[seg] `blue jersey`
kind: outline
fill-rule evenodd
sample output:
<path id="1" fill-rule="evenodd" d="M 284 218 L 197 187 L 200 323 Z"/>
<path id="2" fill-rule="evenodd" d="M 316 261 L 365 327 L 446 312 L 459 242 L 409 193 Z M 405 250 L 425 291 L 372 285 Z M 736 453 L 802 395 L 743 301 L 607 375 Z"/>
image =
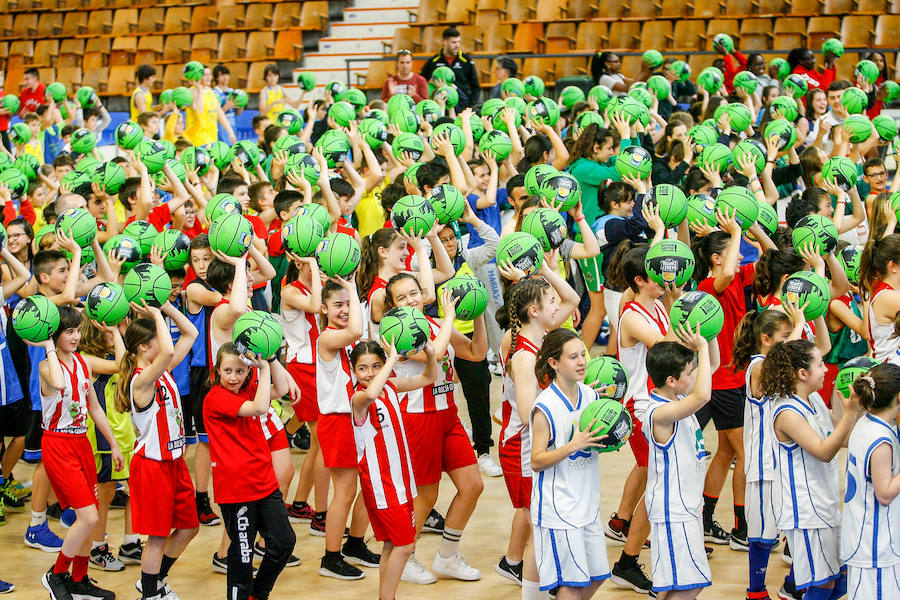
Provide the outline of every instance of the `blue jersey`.
<path id="1" fill-rule="evenodd" d="M 213 87 L 212 89 L 215 94 L 220 105 L 223 109 L 229 95 L 233 91 L 230 87 L 223 90 L 218 87 Z M 232 108 L 225 112 L 226 121 L 228 122 L 232 129 L 232 131 L 236 131 L 236 109 Z M 224 127 L 218 127 L 218 140 L 230 144 L 230 141 Z"/>
<path id="2" fill-rule="evenodd" d="M 477 204 L 478 196 L 474 194 L 470 194 L 467 198 L 468 202 L 476 216 L 500 234 L 502 227 L 500 212 L 500 205 L 506 200 L 507 192 L 505 188 L 501 188 L 497 190 L 495 203 L 485 208 L 481 209 L 476 208 Z M 474 248 L 485 244 L 484 240 L 479 236 L 474 227 L 469 227 L 469 239 L 468 248 Z"/>
<path id="3" fill-rule="evenodd" d="M 113 374 L 96 374 L 93 383 L 94 390 L 97 397 L 98 403 L 105 415 L 107 411 L 106 402 L 106 387 Z M 111 452 L 111 447 L 109 442 L 104 435 L 95 435 L 96 452 Z M 115 360 L 114 355 L 108 354 L 104 357 L 107 360 Z"/>
<path id="4" fill-rule="evenodd" d="M 6 335 L 5 319 L 0 322 L 0 360 L 0 369 L 2 369 L 2 373 L 0 373 L 0 382 L 4 383 L 0 391 L 0 406 L 9 405 L 22 400 L 24 396 L 18 376 L 13 363 L 11 354 L 8 347 Z"/>
<path id="5" fill-rule="evenodd" d="M 29 346 L 28 350 L 30 362 L 29 391 L 33 410 L 42 411 L 42 406 L 40 388 L 39 364 L 47 357 L 46 351 L 43 347 Z"/>
<path id="6" fill-rule="evenodd" d="M 204 306 L 196 313 L 192 313 L 188 310 L 183 311 L 198 331 L 198 335 L 191 349 L 189 367 L 209 367 L 207 358 L 208 352 L 207 343 L 209 323 L 211 316 L 214 307 Z M 207 283 L 197 278 L 188 285 L 192 285 L 195 283 L 202 285 L 209 290 L 213 290 Z"/>
<path id="7" fill-rule="evenodd" d="M 183 360 L 170 371 L 178 389 L 179 394 L 184 398 L 188 395 L 190 388 L 189 382 L 190 378 L 190 352 Z M 173 344 L 177 344 L 181 336 L 181 331 L 175 322 L 170 318 L 166 316 L 166 321 L 169 325 L 169 329 Z M 177 298 L 173 304 L 177 310 L 184 312 L 180 298 Z"/>

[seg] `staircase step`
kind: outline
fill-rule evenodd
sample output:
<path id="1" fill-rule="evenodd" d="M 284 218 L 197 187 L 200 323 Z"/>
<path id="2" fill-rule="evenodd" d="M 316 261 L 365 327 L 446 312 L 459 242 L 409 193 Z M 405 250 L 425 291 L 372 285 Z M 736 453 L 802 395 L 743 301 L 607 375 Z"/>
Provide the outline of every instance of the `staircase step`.
<path id="1" fill-rule="evenodd" d="M 397 28 L 407 26 L 409 22 L 399 21 L 397 22 L 386 22 L 376 23 L 372 22 L 356 23 L 332 23 L 330 27 L 330 38 L 344 39 L 363 38 L 371 38 L 388 37 L 393 38 L 394 32 Z"/>
<path id="2" fill-rule="evenodd" d="M 342 54 L 328 53 L 308 53 L 304 55 L 304 69 L 315 70 L 325 69 L 334 70 L 344 70 L 346 66 L 345 58 L 370 58 L 381 57 L 381 54 L 352 52 Z M 355 62 L 351 64 L 351 70 L 358 69 L 365 71 L 367 67 L 367 63 L 363 62 Z"/>
<path id="3" fill-rule="evenodd" d="M 343 19 L 345 24 L 366 23 L 399 22 L 409 23 L 409 11 L 417 12 L 417 5 L 409 5 L 411 6 L 362 8 L 357 7 L 345 9 Z"/>
<path id="4" fill-rule="evenodd" d="M 391 42 L 394 36 L 375 36 L 377 37 L 342 39 L 332 37 L 320 38 L 318 46 L 320 53 L 339 54 L 380 54 L 383 49 L 382 42 Z"/>

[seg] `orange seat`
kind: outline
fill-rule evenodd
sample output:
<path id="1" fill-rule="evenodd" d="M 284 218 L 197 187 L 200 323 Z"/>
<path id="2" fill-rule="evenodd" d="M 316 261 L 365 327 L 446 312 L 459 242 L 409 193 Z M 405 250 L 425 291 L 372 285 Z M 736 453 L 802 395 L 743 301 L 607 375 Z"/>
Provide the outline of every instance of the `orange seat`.
<path id="1" fill-rule="evenodd" d="M 600 8 L 600 4 L 599 0 L 569 0 L 568 5 L 568 18 L 580 21 L 594 17 L 599 14 Z"/>
<path id="2" fill-rule="evenodd" d="M 98 68 L 107 64 L 108 58 L 111 48 L 111 39 L 107 37 L 102 37 L 98 38 L 89 38 L 86 43 L 85 52 L 82 63 L 82 67 L 83 71 L 93 68 Z"/>
<path id="3" fill-rule="evenodd" d="M 655 48 L 661 50 L 671 48 L 674 43 L 673 28 L 672 22 L 667 20 L 649 20 L 644 23 L 641 34 L 642 39 L 647 40 L 652 40 Z"/>
<path id="4" fill-rule="evenodd" d="M 78 65 L 73 67 L 57 67 L 56 81 L 65 85 L 70 92 L 81 84 L 82 74 L 82 70 Z"/>
<path id="5" fill-rule="evenodd" d="M 536 18 L 536 10 L 537 0 L 511 0 L 507 6 L 507 19 L 516 23 Z"/>
<path id="6" fill-rule="evenodd" d="M 138 26 L 138 32 L 145 34 L 164 31 L 165 17 L 165 9 L 161 7 L 149 7 L 141 9 Z"/>
<path id="7" fill-rule="evenodd" d="M 13 15 L 8 13 L 0 13 L 0 34 L 3 37 L 12 37 L 13 35 L 12 26 L 13 28 Z"/>
<path id="8" fill-rule="evenodd" d="M 874 45 L 877 47 L 889 47 L 896 44 L 897 36 L 897 32 L 900 31 L 900 15 L 895 14 L 883 15 L 879 16 L 876 24 Z"/>
<path id="9" fill-rule="evenodd" d="M 60 43 L 58 39 L 44 39 L 36 41 L 34 49 L 33 65 L 40 66 L 50 66 L 56 64 L 56 59 L 59 53 Z"/>
<path id="10" fill-rule="evenodd" d="M 229 63 L 226 65 L 230 72 L 230 83 L 231 87 L 245 88 L 247 84 L 247 78 L 248 64 L 245 62 L 237 62 L 235 63 Z"/>
<path id="11" fill-rule="evenodd" d="M 798 17 L 793 17 L 789 18 L 775 19 L 773 49 L 780 50 L 789 50 L 803 46 L 806 41 L 806 22 L 804 18 Z"/>
<path id="12" fill-rule="evenodd" d="M 119 9 L 114 12 L 111 31 L 114 35 L 121 36 L 138 33 L 139 25 L 139 13 L 137 9 Z"/>
<path id="13" fill-rule="evenodd" d="M 516 28 L 513 40 L 513 52 L 520 53 L 535 53 L 544 52 L 544 32 L 542 23 L 520 23 Z"/>
<path id="14" fill-rule="evenodd" d="M 272 63 L 266 62 L 255 62 L 250 64 L 247 75 L 246 91 L 249 93 L 258 93 L 264 85 L 264 73 L 265 67 Z"/>
<path id="15" fill-rule="evenodd" d="M 300 22 L 301 2 L 282 2 L 276 4 L 273 12 L 272 27 L 279 30 L 290 28 L 300 27 Z"/>
<path id="16" fill-rule="evenodd" d="M 807 43 L 809 47 L 820 48 L 826 39 L 839 36 L 841 28 L 841 17 L 812 17 L 808 19 L 807 28 L 808 34 Z"/>
<path id="17" fill-rule="evenodd" d="M 689 6 L 682 0 L 662 0 L 660 6 L 659 14 L 658 16 L 662 18 L 680 18 L 688 15 Z"/>
<path id="18" fill-rule="evenodd" d="M 859 47 L 868 48 L 872 46 L 875 36 L 875 20 L 873 16 L 869 15 L 849 15 L 843 17 L 841 24 L 841 41 L 848 47 Z"/>
<path id="19" fill-rule="evenodd" d="M 10 43 L 9 54 L 7 62 L 8 68 L 23 68 L 27 65 L 31 65 L 33 60 L 34 50 L 34 42 L 26 40 L 20 40 Z"/>
<path id="20" fill-rule="evenodd" d="M 569 9 L 567 0 L 538 0 L 536 8 L 536 19 L 540 21 L 551 22 L 563 19 L 569 18 Z"/>
<path id="21" fill-rule="evenodd" d="M 62 31 L 63 15 L 60 13 L 42 13 L 38 23 L 37 33 L 39 37 L 52 37 L 61 35 Z"/>
<path id="22" fill-rule="evenodd" d="M 891 7 L 889 0 L 857 0 L 853 14 L 866 14 L 877 15 L 893 13 L 900 11 L 900 7 Z"/>
<path id="23" fill-rule="evenodd" d="M 821 14 L 824 8 L 824 0 L 786 0 L 788 7 L 786 12 L 792 15 L 816 15 Z"/>
<path id="24" fill-rule="evenodd" d="M 550 23 L 546 25 L 545 42 L 545 52 L 549 54 L 560 53 L 564 53 L 573 50 L 576 44 L 576 23 Z"/>
<path id="25" fill-rule="evenodd" d="M 303 47 L 302 32 L 293 30 L 283 30 L 278 33 L 275 44 L 274 54 L 274 58 L 281 60 L 290 60 L 294 62 L 300 62 L 303 54 Z"/>
<path id="26" fill-rule="evenodd" d="M 601 48 L 608 46 L 608 24 L 604 22 L 584 22 L 579 24 L 576 39 L 575 49 L 579 51 L 596 51 Z"/>
<path id="27" fill-rule="evenodd" d="M 540 77 L 547 83 L 552 82 L 555 78 L 554 70 L 556 58 L 524 58 L 521 74 L 523 78 L 532 75 Z"/>
<path id="28" fill-rule="evenodd" d="M 275 46 L 274 32 L 270 31 L 254 31 L 249 34 L 247 40 L 247 52 L 246 56 L 247 60 L 263 60 L 273 58 Z"/>
<path id="29" fill-rule="evenodd" d="M 510 24 L 495 23 L 488 26 L 485 31 L 483 52 L 506 52 L 513 46 L 513 26 Z"/>
<path id="30" fill-rule="evenodd" d="M 506 20 L 506 10 L 507 4 L 506 0 L 478 0 L 475 19 L 475 24 L 481 27 L 485 27 L 491 23 L 495 23 L 501 20 Z"/>
<path id="31" fill-rule="evenodd" d="M 461 33 L 461 48 L 464 53 L 469 54 L 476 51 L 476 45 L 480 43 L 483 36 L 484 30 L 476 25 L 456 25 L 455 28 Z"/>
<path id="32" fill-rule="evenodd" d="M 177 64 L 171 64 L 166 66 L 163 76 L 162 87 L 165 89 L 172 89 L 182 85 L 183 79 L 183 65 Z"/>
<path id="33" fill-rule="evenodd" d="M 608 36 L 608 46 L 610 49 L 623 50 L 627 50 L 640 47 L 641 33 L 641 23 L 637 21 L 615 21 L 610 24 Z"/>
<path id="34" fill-rule="evenodd" d="M 303 3 L 301 11 L 301 27 L 305 29 L 317 30 L 323 30 L 327 28 L 328 24 L 328 4 L 327 0 L 308 0 Z"/>
<path id="35" fill-rule="evenodd" d="M 134 65 L 134 57 L 137 47 L 137 37 L 118 37 L 113 40 L 109 58 L 109 66 Z"/>
<path id="36" fill-rule="evenodd" d="M 70 12 L 65 14 L 61 34 L 68 37 L 86 34 L 88 30 L 88 14 L 84 12 Z"/>
<path id="37" fill-rule="evenodd" d="M 191 7 L 186 7 L 180 6 L 178 7 L 171 7 L 167 9 L 164 21 L 163 31 L 169 33 L 175 33 L 189 30 L 191 26 Z"/>
<path id="38" fill-rule="evenodd" d="M 15 37 L 22 38 L 32 38 L 37 35 L 38 27 L 38 14 L 20 14 L 15 16 L 12 29 L 12 32 Z"/>
<path id="39" fill-rule="evenodd" d="M 472 24 L 475 22 L 476 8 L 476 0 L 454 0 L 448 3 L 447 11 L 445 17 L 449 23 L 462 24 Z"/>
<path id="40" fill-rule="evenodd" d="M 756 14 L 758 6 L 758 0 L 724 0 L 724 6 L 722 14 L 732 18 L 750 17 Z"/>
<path id="41" fill-rule="evenodd" d="M 442 45 L 442 35 L 447 26 L 444 25 L 433 25 L 429 26 L 421 27 L 418 28 L 421 32 L 422 47 L 424 52 L 431 53 L 436 52 Z"/>
<path id="42" fill-rule="evenodd" d="M 720 33 L 725 33 L 733 38 L 738 45 L 739 41 L 739 33 L 740 29 L 738 20 L 734 19 L 710 19 L 707 24 L 707 32 L 708 45 L 707 50 L 712 50 L 712 40 L 714 36 Z"/>
<path id="43" fill-rule="evenodd" d="M 219 38 L 218 57 L 219 61 L 226 61 L 245 58 L 247 53 L 246 34 L 242 32 L 224 32 Z"/>
<path id="44" fill-rule="evenodd" d="M 203 33 L 208 32 L 211 27 L 211 19 L 216 19 L 217 9 L 216 5 L 202 5 L 194 7 L 191 16 L 191 31 L 199 33 Z"/>
<path id="45" fill-rule="evenodd" d="M 790 7 L 785 0 L 759 0 L 759 14 L 764 15 L 775 15 L 790 13 Z"/>
<path id="46" fill-rule="evenodd" d="M 106 95 L 109 78 L 109 69 L 106 67 L 96 67 L 83 70 L 82 85 L 92 87 L 100 94 Z"/>
<path id="47" fill-rule="evenodd" d="M 675 23 L 673 48 L 677 50 L 700 50 L 705 48 L 706 40 L 706 29 L 705 22 L 701 20 L 680 20 Z"/>
<path id="48" fill-rule="evenodd" d="M 692 9 L 689 7 L 690 14 L 695 17 L 704 18 L 714 18 L 723 14 L 724 6 L 724 2 L 721 0 L 688 0 L 688 4 L 692 5 Z"/>
<path id="49" fill-rule="evenodd" d="M 365 74 L 356 74 L 357 82 L 356 88 L 366 90 L 380 90 L 386 80 L 395 70 L 395 63 L 392 61 L 371 61 L 368 66 Z"/>
<path id="50" fill-rule="evenodd" d="M 263 3 L 253 4 L 248 5 L 245 15 L 245 21 L 246 27 L 256 30 L 256 29 L 271 28 L 273 20 L 272 17 L 273 9 L 271 4 Z"/>
<path id="51" fill-rule="evenodd" d="M 555 59 L 553 73 L 554 74 L 553 81 L 557 80 L 562 77 L 585 75 L 589 74 L 587 57 L 570 56 Z"/>
<path id="52" fill-rule="evenodd" d="M 772 31 L 772 20 L 767 18 L 749 18 L 741 21 L 741 30 L 740 34 L 741 48 L 747 50 L 770 50 L 773 36 Z"/>
<path id="53" fill-rule="evenodd" d="M 85 40 L 82 38 L 68 38 L 61 41 L 59 54 L 57 58 L 57 68 L 59 69 L 80 66 L 85 47 Z"/>
<path id="54" fill-rule="evenodd" d="M 210 21 L 214 29 L 218 29 L 224 31 L 229 31 L 245 27 L 244 13 L 245 7 L 242 5 L 227 5 L 219 7 L 216 17 Z"/>
<path id="55" fill-rule="evenodd" d="M 402 50 L 408 50 L 414 53 L 422 52 L 422 46 L 421 39 L 422 29 L 415 27 L 399 27 L 394 30 L 393 39 L 390 50 L 384 53 L 396 53 Z"/>
<path id="56" fill-rule="evenodd" d="M 824 4 L 822 12 L 826 15 L 847 15 L 854 12 L 854 8 L 855 0 L 824 0 Z"/>
<path id="57" fill-rule="evenodd" d="M 218 40 L 218 35 L 214 33 L 207 33 L 205 34 L 199 34 L 194 36 L 191 47 L 191 58 L 206 64 L 215 60 L 217 56 Z"/>
<path id="58" fill-rule="evenodd" d="M 166 62 L 187 62 L 191 54 L 191 36 L 187 34 L 182 34 L 178 35 L 172 35 L 166 36 L 163 51 L 162 59 Z M 206 60 L 209 60 L 209 55 Z"/>
<path id="59" fill-rule="evenodd" d="M 715 55 L 690 55 L 688 61 L 692 74 L 698 74 L 705 68 L 712 65 L 713 61 L 717 58 Z"/>
<path id="60" fill-rule="evenodd" d="M 134 60 L 134 64 L 151 64 L 160 60 L 163 54 L 164 36 L 159 36 L 150 35 L 139 38 Z"/>
<path id="61" fill-rule="evenodd" d="M 109 73 L 108 86 L 106 92 L 112 96 L 129 96 L 136 84 L 135 77 L 135 71 L 133 67 L 128 65 L 122 65 L 118 66 L 112 66 Z"/>

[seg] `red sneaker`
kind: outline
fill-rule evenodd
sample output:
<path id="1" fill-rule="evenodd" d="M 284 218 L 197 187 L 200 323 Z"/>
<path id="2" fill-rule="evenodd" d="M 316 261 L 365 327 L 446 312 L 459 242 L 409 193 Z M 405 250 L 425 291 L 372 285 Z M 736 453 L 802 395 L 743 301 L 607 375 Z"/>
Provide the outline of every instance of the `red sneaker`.
<path id="1" fill-rule="evenodd" d="M 290 522 L 293 523 L 310 523 L 316 514 L 313 508 L 305 502 L 298 502 L 287 506 L 287 510 Z"/>

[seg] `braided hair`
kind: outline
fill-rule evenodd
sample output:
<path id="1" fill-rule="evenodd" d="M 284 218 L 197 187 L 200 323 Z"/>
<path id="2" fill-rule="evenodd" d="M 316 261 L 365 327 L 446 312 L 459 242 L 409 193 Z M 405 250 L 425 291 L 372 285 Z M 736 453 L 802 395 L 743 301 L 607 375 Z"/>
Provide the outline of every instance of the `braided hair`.
<path id="1" fill-rule="evenodd" d="M 545 280 L 538 278 L 523 279 L 511 287 L 508 294 L 508 301 L 498 311 L 505 310 L 505 320 L 511 333 L 510 350 L 515 349 L 519 332 L 524 324 L 529 323 L 528 309 L 533 305 L 542 306 L 544 292 L 551 287 Z"/>

